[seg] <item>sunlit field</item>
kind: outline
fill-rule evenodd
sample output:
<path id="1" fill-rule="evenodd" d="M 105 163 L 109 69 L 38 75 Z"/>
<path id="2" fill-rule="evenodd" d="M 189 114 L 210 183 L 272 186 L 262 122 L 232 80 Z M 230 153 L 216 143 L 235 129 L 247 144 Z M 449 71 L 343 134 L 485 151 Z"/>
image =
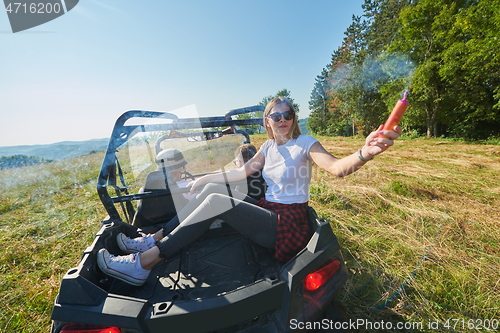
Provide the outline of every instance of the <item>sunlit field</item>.
<path id="1" fill-rule="evenodd" d="M 350 319 L 390 323 L 394 328 L 382 330 L 388 332 L 403 332 L 395 328 L 400 322 L 421 332 L 480 332 L 500 319 L 500 146 L 471 144 L 434 139 L 402 139 L 382 156 L 378 156 L 355 174 L 342 178 L 337 178 L 315 168 L 313 178 L 310 203 L 320 216 L 329 221 L 341 244 L 350 275 L 345 286 L 338 296 Z M 103 152 L 42 165 L 0 171 L 0 241 L 2 245 L 0 260 L 0 332 L 49 332 L 52 306 L 63 275 L 77 264 L 84 249 L 90 244 L 106 213 L 98 198 L 95 183 L 102 162 Z M 364 143 L 361 138 L 335 138 L 319 137 L 320 142 L 338 158 L 354 152 Z M 257 147 L 266 140 L 266 135 L 256 135 L 251 138 Z"/>

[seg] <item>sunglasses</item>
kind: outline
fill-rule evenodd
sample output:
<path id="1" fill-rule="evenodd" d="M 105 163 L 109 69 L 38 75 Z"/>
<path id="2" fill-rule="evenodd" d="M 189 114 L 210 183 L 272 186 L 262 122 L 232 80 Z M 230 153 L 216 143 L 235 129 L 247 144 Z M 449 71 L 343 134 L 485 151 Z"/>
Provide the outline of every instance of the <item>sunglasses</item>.
<path id="1" fill-rule="evenodd" d="M 294 112 L 292 111 L 285 111 L 284 113 L 276 112 L 273 113 L 267 116 L 267 117 L 272 119 L 275 122 L 277 122 L 281 120 L 282 116 L 283 116 L 285 120 L 290 120 L 294 118 Z"/>

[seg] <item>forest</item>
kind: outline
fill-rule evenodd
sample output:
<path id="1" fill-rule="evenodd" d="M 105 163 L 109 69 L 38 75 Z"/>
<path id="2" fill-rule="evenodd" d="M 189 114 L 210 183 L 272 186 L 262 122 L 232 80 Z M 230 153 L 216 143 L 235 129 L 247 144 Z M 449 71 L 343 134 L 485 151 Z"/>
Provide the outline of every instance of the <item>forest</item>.
<path id="1" fill-rule="evenodd" d="M 407 135 L 418 136 L 459 138 L 467 140 L 479 140 L 498 139 L 500 132 L 500 18 L 500 0 L 364 0 L 362 16 L 354 16 L 341 45 L 332 53 L 331 60 L 316 78 L 309 102 L 310 114 L 307 125 L 311 132 L 320 135 L 332 135 L 347 136 L 369 133 L 383 123 L 398 100 L 402 98 L 404 90 L 409 93 L 408 100 L 410 105 L 400 124 Z"/>
<path id="2" fill-rule="evenodd" d="M 12 168 L 16 168 L 33 165 L 43 163 L 48 163 L 53 162 L 53 160 L 42 158 L 44 157 L 33 156 L 29 156 L 19 154 L 11 156 L 4 156 L 0 157 L 0 170 L 5 169 Z"/>

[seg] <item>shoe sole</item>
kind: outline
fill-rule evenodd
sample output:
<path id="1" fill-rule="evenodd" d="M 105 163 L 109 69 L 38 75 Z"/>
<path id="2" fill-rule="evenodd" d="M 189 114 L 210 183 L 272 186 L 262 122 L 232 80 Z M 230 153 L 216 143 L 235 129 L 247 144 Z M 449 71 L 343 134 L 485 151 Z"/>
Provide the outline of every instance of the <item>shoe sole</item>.
<path id="1" fill-rule="evenodd" d="M 107 250 L 103 249 L 102 249 L 98 252 L 97 257 L 97 262 L 100 269 L 106 274 L 112 277 L 130 284 L 136 286 L 141 286 L 145 283 L 147 279 L 138 279 L 123 273 L 117 271 L 109 267 L 108 266 L 104 258 L 104 252 Z"/>

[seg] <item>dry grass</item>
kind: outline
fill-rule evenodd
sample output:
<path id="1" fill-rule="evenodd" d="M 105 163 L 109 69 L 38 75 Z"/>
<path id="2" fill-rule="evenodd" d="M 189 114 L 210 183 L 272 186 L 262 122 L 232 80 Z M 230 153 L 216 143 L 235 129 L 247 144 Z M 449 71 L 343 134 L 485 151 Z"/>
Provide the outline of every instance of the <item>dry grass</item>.
<path id="1" fill-rule="evenodd" d="M 50 317 L 53 303 L 58 291 L 60 282 L 67 270 L 77 264 L 84 248 L 90 244 L 105 214 L 96 192 L 96 177 L 103 157 L 102 153 L 48 164 L 0 171 L 0 241 L 2 248 L 0 255 L 0 332 L 48 332 L 50 327 Z"/>
<path id="2" fill-rule="evenodd" d="M 399 322 L 419 329 L 410 329 L 405 331 L 440 332 L 483 332 L 488 320 L 496 319 L 500 329 L 500 146 L 494 145 L 472 144 L 432 139 L 398 140 L 395 146 L 366 165 L 356 173 L 343 178 L 338 178 L 314 167 L 310 204 L 320 215 L 329 221 L 341 244 L 350 275 L 343 292 L 339 296 L 351 320 L 362 319 L 371 323 L 390 322 L 394 328 L 382 330 L 386 332 L 404 332 L 395 328 Z M 343 157 L 356 151 L 365 141 L 360 138 L 345 138 L 317 137 L 323 146 L 336 157 Z M 252 138 L 257 147 L 266 140 L 265 134 Z M 380 330 L 360 328 L 359 332 L 374 332 Z"/>
<path id="3" fill-rule="evenodd" d="M 344 178 L 336 178 L 315 168 L 311 192 L 311 204 L 320 216 L 328 219 L 340 241 L 351 276 L 339 296 L 350 318 L 389 322 L 424 323 L 422 331 L 430 331 L 426 325 L 439 319 L 442 332 L 471 332 L 480 330 L 461 328 L 462 322 L 452 330 L 441 326 L 449 319 L 463 320 L 466 325 L 469 319 L 500 319 L 500 235 L 500 147 L 493 145 L 476 145 L 435 140 L 399 140 L 396 145 L 354 174 Z M 95 182 L 103 154 L 95 154 L 76 159 L 20 169 L 0 171 L 0 241 L 3 245 L 0 260 L 0 332 L 45 332 L 49 330 L 52 305 L 64 273 L 77 264 L 83 249 L 90 243 L 105 213 L 96 194 Z M 339 157 L 352 153 L 364 143 L 362 139 L 332 138 L 318 138 L 328 150 Z M 256 147 L 266 140 L 265 134 L 252 137 Z"/>
<path id="4" fill-rule="evenodd" d="M 451 331 L 443 327 L 447 319 L 457 319 L 461 322 L 452 331 L 475 331 L 467 326 L 469 320 L 500 319 L 500 241 L 500 198 L 499 194 L 500 174 L 500 159 L 498 146 L 481 145 L 420 139 L 407 141 L 401 140 L 393 147 L 353 175 L 343 178 L 335 178 L 321 171 L 316 171 L 312 188 L 311 205 L 324 217 L 328 219 L 340 240 L 351 275 L 344 292 L 340 297 L 352 319 L 364 319 L 372 321 L 414 322 L 423 324 L 423 331 L 427 331 L 428 324 L 437 320 L 442 324 L 438 331 Z M 321 138 L 320 140 L 327 150 L 340 157 L 350 154 L 363 144 L 362 140 Z M 461 327 L 462 319 L 466 327 Z"/>

